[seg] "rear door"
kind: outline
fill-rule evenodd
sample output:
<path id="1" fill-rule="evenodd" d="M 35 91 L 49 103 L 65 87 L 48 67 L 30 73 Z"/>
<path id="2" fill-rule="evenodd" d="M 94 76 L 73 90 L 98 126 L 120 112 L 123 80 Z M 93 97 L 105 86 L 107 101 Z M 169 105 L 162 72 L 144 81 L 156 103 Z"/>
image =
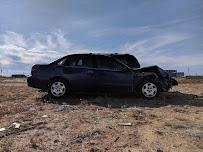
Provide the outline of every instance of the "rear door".
<path id="1" fill-rule="evenodd" d="M 107 56 L 97 55 L 99 56 L 95 56 L 96 68 L 97 66 L 96 74 L 98 81 L 98 89 L 102 92 L 117 93 L 132 92 L 133 90 L 133 73 L 117 61 L 111 57 Z"/>
<path id="2" fill-rule="evenodd" d="M 76 55 L 68 59 L 67 60 L 64 65 L 64 72 L 69 81 L 70 85 L 70 89 L 75 92 L 91 92 L 96 90 L 97 89 L 96 82 L 95 72 L 94 63 L 92 57 L 88 55 Z"/>

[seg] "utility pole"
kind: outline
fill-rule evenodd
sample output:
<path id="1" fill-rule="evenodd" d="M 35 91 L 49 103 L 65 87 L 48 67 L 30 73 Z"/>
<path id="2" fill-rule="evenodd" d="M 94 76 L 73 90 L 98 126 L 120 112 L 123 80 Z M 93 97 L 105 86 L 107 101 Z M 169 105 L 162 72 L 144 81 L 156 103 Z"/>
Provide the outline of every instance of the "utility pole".
<path id="1" fill-rule="evenodd" d="M 0 76 L 4 76 L 2 74 L 3 71 L 2 68 L 2 64 L 0 62 L 0 71 L 1 75 Z"/>
<path id="2" fill-rule="evenodd" d="M 190 69 L 188 64 L 188 77 L 190 74 Z"/>

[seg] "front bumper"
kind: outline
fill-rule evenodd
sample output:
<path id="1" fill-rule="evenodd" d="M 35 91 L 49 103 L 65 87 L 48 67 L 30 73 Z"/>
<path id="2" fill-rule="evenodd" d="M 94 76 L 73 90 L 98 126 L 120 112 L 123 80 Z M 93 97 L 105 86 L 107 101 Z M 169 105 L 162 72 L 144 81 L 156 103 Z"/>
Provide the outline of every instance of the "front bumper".
<path id="1" fill-rule="evenodd" d="M 178 85 L 178 83 L 175 79 L 171 78 L 167 80 L 166 79 L 161 81 L 159 81 L 160 91 L 162 92 L 166 92 L 171 88 L 176 85 Z"/>
<path id="2" fill-rule="evenodd" d="M 39 89 L 46 90 L 48 87 L 47 88 L 48 84 L 47 86 L 47 81 L 38 79 L 39 78 L 35 78 L 31 76 L 27 78 L 27 83 L 29 87 L 31 87 Z"/>
<path id="3" fill-rule="evenodd" d="M 172 78 L 170 80 L 171 86 L 173 86 L 178 85 L 178 84 L 177 80 L 176 80 Z"/>

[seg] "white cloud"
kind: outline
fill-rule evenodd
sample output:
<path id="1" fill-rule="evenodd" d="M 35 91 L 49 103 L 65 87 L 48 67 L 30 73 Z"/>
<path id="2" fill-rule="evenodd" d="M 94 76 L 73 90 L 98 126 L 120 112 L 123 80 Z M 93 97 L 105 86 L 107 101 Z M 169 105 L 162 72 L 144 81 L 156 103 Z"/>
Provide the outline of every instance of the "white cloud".
<path id="1" fill-rule="evenodd" d="M 94 37 L 99 37 L 107 35 L 114 35 L 118 36 L 119 35 L 124 36 L 122 35 L 134 36 L 139 34 L 148 33 L 156 33 L 164 30 L 171 29 L 169 30 L 174 29 L 174 30 L 178 27 L 184 24 L 185 24 L 185 22 L 193 21 L 199 18 L 201 18 L 201 15 L 198 16 L 194 15 L 195 16 L 191 16 L 179 19 L 172 20 L 161 23 L 155 24 L 150 24 L 141 26 L 125 27 L 112 27 L 104 28 L 98 29 L 100 28 L 95 29 L 93 28 L 87 33 L 89 33 Z"/>
<path id="2" fill-rule="evenodd" d="M 184 55 L 180 54 L 178 56 L 172 55 L 168 55 L 170 51 L 164 47 L 170 47 L 176 45 L 181 42 L 190 38 L 190 36 L 182 33 L 174 33 L 170 32 L 172 33 L 163 33 L 153 37 L 135 42 L 133 43 L 128 43 L 124 44 L 121 50 L 126 53 L 127 52 L 135 55 L 141 61 L 143 65 L 150 65 L 155 64 L 159 65 L 178 66 L 188 66 L 199 65 L 203 65 L 203 54 L 192 55 L 190 54 L 185 53 Z M 177 50 L 173 50 L 170 52 L 179 51 Z"/>
<path id="3" fill-rule="evenodd" d="M 70 50 L 75 49 L 72 46 L 71 42 L 66 38 L 65 37 L 64 33 L 60 30 L 57 31 L 52 33 L 46 34 L 33 33 L 30 37 L 26 38 L 22 35 L 18 33 L 12 32 L 7 32 L 4 34 L 0 36 L 0 64 L 5 65 L 13 64 L 13 63 L 17 62 L 29 64 L 48 62 L 49 62 L 66 54 L 69 53 Z"/>
<path id="4" fill-rule="evenodd" d="M 13 32 L 10 31 L 5 34 L 0 36 L 0 40 L 2 40 L 2 42 L 4 45 L 8 45 L 12 44 L 17 46 L 26 47 L 26 43 L 24 39 L 23 35 Z"/>
<path id="5" fill-rule="evenodd" d="M 11 64 L 11 60 L 8 58 L 2 58 L 0 57 L 1 60 L 0 65 L 7 65 Z"/>
<path id="6" fill-rule="evenodd" d="M 55 32 L 55 34 L 57 41 L 59 45 L 59 46 L 65 49 L 67 49 L 71 47 L 71 43 L 66 39 L 64 34 L 61 30 L 57 30 L 59 31 Z"/>
<path id="7" fill-rule="evenodd" d="M 154 52 L 158 49 L 159 49 L 168 45 L 172 45 L 176 43 L 178 43 L 189 38 L 190 37 L 184 34 L 170 33 L 163 33 L 165 34 L 160 34 L 147 39 L 141 40 L 137 42 L 132 43 L 128 43 L 124 44 L 123 48 L 121 49 L 130 52 L 138 52 L 144 55 L 147 55 L 145 54 L 153 51 Z"/>
<path id="8" fill-rule="evenodd" d="M 12 32 L 7 32 L 0 36 L 0 64 L 5 65 L 10 65 L 16 63 L 32 64 L 41 63 L 47 63 L 65 55 L 72 53 L 88 53 L 90 49 L 86 48 L 81 48 L 77 45 L 72 43 L 65 35 L 61 30 L 46 34 L 38 33 L 32 33 L 28 38 L 18 33 Z M 203 65 L 203 53 L 191 55 L 186 53 L 182 54 L 184 55 L 179 54 L 178 56 L 173 55 L 169 55 L 170 46 L 175 46 L 191 37 L 183 33 L 170 33 L 158 33 L 160 34 L 146 39 L 142 39 L 136 42 L 128 43 L 124 44 L 122 48 L 121 46 L 120 52 L 133 54 L 139 59 L 142 65 L 151 65 L 156 64 L 162 66 L 169 67 L 184 66 Z M 99 50 L 90 51 L 93 52 L 112 52 L 113 51 Z M 174 52 L 174 50 L 170 52 Z"/>
<path id="9" fill-rule="evenodd" d="M 154 64 L 165 66 L 167 65 L 168 66 L 174 66 L 172 67 L 180 66 L 184 67 L 188 66 L 203 65 L 203 54 L 199 54 L 197 55 L 181 55 L 177 57 L 177 56 L 158 55 L 151 55 L 150 57 L 142 58 L 142 59 L 146 65 L 149 65 L 153 63 Z"/>

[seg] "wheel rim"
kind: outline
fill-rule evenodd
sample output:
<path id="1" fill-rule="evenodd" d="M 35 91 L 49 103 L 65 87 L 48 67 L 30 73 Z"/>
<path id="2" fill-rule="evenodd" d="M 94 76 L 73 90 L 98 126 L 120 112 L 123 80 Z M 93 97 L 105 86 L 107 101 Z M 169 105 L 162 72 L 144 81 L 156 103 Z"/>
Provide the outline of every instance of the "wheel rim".
<path id="1" fill-rule="evenodd" d="M 144 84 L 142 88 L 142 92 L 145 97 L 151 98 L 156 96 L 157 92 L 157 86 L 153 83 L 149 82 L 145 84 Z"/>
<path id="2" fill-rule="evenodd" d="M 60 82 L 54 82 L 51 86 L 51 91 L 52 95 L 57 96 L 55 97 L 60 97 L 64 95 L 66 91 L 66 87 L 64 83 Z"/>

